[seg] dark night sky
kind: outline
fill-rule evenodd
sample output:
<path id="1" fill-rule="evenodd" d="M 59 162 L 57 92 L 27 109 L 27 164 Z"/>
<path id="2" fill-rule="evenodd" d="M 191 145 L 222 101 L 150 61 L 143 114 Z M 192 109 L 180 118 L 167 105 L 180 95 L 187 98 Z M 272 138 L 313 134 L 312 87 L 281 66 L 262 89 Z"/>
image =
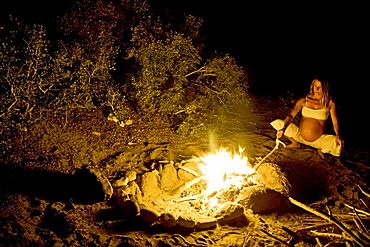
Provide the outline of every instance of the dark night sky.
<path id="1" fill-rule="evenodd" d="M 359 135 L 360 127 L 367 127 L 364 120 L 368 117 L 362 113 L 367 105 L 368 87 L 369 50 L 368 25 L 369 21 L 365 11 L 365 4 L 360 5 L 346 1 L 329 5 L 313 1 L 305 2 L 300 1 L 288 4 L 282 1 L 274 1 L 270 4 L 266 1 L 248 1 L 172 0 L 148 0 L 153 10 L 158 11 L 168 8 L 183 13 L 193 14 L 205 18 L 202 30 L 206 38 L 207 49 L 231 54 L 242 65 L 251 69 L 253 78 L 256 82 L 256 88 L 263 88 L 266 93 L 291 91 L 303 96 L 307 93 L 309 85 L 314 75 L 321 75 L 329 80 L 331 92 L 336 100 L 339 107 L 340 118 L 349 136 Z M 33 20 L 41 18 L 50 22 L 54 16 L 63 14 L 76 0 L 44 1 L 39 0 L 29 1 L 19 1 L 13 0 L 0 4 L 0 15 L 13 12 Z M 353 129 L 354 122 L 360 126 Z"/>
<path id="2" fill-rule="evenodd" d="M 311 0 L 309 5 L 302 2 L 293 5 L 277 1 L 270 3 L 260 1 L 256 3 L 245 1 L 223 1 L 218 2 L 189 0 L 183 1 L 179 0 L 167 5 L 174 9 L 178 5 L 187 12 L 194 13 L 205 17 L 204 26 L 208 43 L 212 48 L 226 52 L 237 58 L 239 62 L 256 70 L 256 79 L 269 84 L 273 82 L 279 83 L 279 87 L 298 88 L 310 82 L 314 74 L 321 74 L 334 83 L 343 83 L 353 77 L 357 80 L 365 80 L 361 76 L 365 66 L 364 61 L 368 54 L 368 50 L 364 50 L 369 42 L 366 32 L 368 28 L 365 19 L 364 6 L 349 5 L 344 3 L 332 5 L 314 5 Z M 199 4 L 203 2 L 208 2 L 208 4 Z M 158 1 L 152 0 L 153 4 Z"/>

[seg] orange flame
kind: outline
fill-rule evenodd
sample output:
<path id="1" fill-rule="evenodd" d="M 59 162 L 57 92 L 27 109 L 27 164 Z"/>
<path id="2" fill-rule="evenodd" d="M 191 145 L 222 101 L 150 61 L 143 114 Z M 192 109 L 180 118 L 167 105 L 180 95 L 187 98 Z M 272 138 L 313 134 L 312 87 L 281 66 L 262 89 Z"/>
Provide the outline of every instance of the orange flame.
<path id="1" fill-rule="evenodd" d="M 203 174 L 203 178 L 208 181 L 206 191 L 206 195 L 210 195 L 214 192 L 224 189 L 227 189 L 233 187 L 241 188 L 247 177 L 251 174 L 255 173 L 255 171 L 252 167 L 248 166 L 248 158 L 242 154 L 244 150 L 239 147 L 239 152 L 235 153 L 230 152 L 224 148 L 220 148 L 214 153 L 205 154 L 200 156 L 201 163 L 199 165 L 200 169 Z"/>

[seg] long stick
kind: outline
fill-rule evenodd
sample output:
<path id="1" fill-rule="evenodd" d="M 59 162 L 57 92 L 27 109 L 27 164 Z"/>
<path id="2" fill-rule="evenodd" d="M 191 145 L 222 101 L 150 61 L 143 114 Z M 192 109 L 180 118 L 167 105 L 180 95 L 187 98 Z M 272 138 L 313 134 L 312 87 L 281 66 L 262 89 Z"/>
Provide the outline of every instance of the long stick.
<path id="1" fill-rule="evenodd" d="M 285 147 L 286 146 L 283 142 L 278 139 L 276 139 L 276 144 L 274 148 L 260 161 L 253 167 L 255 171 L 257 171 L 264 160 L 271 155 L 274 151 L 278 149 L 279 145 L 280 144 L 281 144 Z"/>
<path id="2" fill-rule="evenodd" d="M 169 194 L 173 196 L 174 197 L 176 197 L 180 195 L 185 189 L 189 188 L 193 185 L 201 181 L 204 177 L 204 176 L 200 177 L 199 177 L 192 180 L 188 182 L 187 182 L 176 189 L 172 190 Z"/>
<path id="3" fill-rule="evenodd" d="M 334 223 L 339 228 L 349 236 L 359 245 L 362 247 L 364 247 L 369 246 L 366 244 L 358 237 L 352 232 L 348 229 L 340 222 L 333 217 L 315 210 L 296 200 L 290 197 L 288 198 L 290 202 L 299 207 L 324 219 Z"/>
<path id="4" fill-rule="evenodd" d="M 345 206 L 355 211 L 356 212 L 364 214 L 367 216 L 370 216 L 370 213 L 363 210 L 358 209 L 352 206 L 345 203 L 344 204 Z"/>
<path id="5" fill-rule="evenodd" d="M 182 166 L 179 166 L 178 168 L 188 172 L 197 177 L 198 177 L 202 176 L 200 175 L 196 172 L 192 170 Z"/>
<path id="6" fill-rule="evenodd" d="M 293 246 L 293 245 L 288 243 L 284 241 L 279 238 L 276 237 L 264 230 L 261 230 L 261 231 L 269 236 L 274 239 L 281 243 L 286 245 L 289 246 Z"/>

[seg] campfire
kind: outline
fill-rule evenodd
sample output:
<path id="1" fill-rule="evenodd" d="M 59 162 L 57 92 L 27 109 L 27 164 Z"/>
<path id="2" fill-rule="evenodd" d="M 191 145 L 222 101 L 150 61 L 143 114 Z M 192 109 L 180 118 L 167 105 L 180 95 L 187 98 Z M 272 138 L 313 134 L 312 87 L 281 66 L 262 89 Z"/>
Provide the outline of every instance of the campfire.
<path id="1" fill-rule="evenodd" d="M 239 148 L 239 152 L 234 154 L 230 152 L 225 148 L 221 148 L 214 153 L 209 153 L 204 155 L 199 158 L 201 162 L 199 164 L 204 178 L 207 182 L 207 188 L 205 192 L 207 196 L 208 196 L 215 192 L 222 190 L 227 190 L 235 187 L 239 189 L 245 184 L 246 180 L 250 175 L 255 173 L 254 169 L 248 165 L 248 158 L 242 155 L 243 149 Z"/>
<path id="2" fill-rule="evenodd" d="M 180 226 L 201 229 L 207 229 L 221 223 L 240 222 L 247 225 L 246 212 L 261 213 L 277 210 L 281 206 L 285 194 L 289 193 L 289 187 L 286 178 L 277 165 L 269 163 L 264 163 L 258 166 L 258 172 L 253 168 L 247 157 L 243 153 L 243 149 L 233 152 L 225 148 L 220 148 L 213 152 L 204 152 L 195 157 L 177 163 L 170 161 L 159 161 L 157 169 L 138 175 L 136 185 L 136 176 L 121 178 L 124 183 L 123 187 L 112 186 L 124 192 L 117 201 L 124 209 L 134 215 L 140 215 L 144 221 L 159 222 L 166 227 Z M 132 203 L 127 205 L 127 201 L 133 201 L 136 206 L 137 210 L 132 210 Z M 131 189 L 125 188 L 131 186 Z"/>
<path id="3" fill-rule="evenodd" d="M 244 150 L 239 147 L 239 152 L 231 152 L 225 148 L 221 148 L 214 152 L 204 153 L 199 156 L 199 157 L 188 160 L 182 163 L 194 163 L 198 164 L 201 175 L 189 169 L 185 169 L 181 165 L 179 168 L 191 173 L 197 177 L 188 183 L 183 189 L 185 190 L 182 194 L 184 196 L 193 193 L 194 195 L 176 200 L 179 201 L 193 200 L 197 203 L 192 203 L 196 208 L 200 208 L 203 213 L 208 212 L 209 213 L 218 208 L 222 204 L 231 201 L 231 202 L 236 200 L 239 192 L 242 188 L 253 184 L 251 175 L 255 174 L 255 171 L 248 162 L 248 158 L 242 154 Z M 203 185 L 192 191 L 186 190 L 189 186 L 199 182 Z"/>

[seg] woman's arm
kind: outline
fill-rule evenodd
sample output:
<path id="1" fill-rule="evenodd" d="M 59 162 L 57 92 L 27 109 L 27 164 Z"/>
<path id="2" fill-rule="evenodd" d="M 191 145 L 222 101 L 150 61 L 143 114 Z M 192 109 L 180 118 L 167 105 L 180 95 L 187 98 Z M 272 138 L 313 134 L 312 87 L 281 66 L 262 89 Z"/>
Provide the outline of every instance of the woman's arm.
<path id="1" fill-rule="evenodd" d="M 329 105 L 330 107 L 330 112 L 333 125 L 333 128 L 336 135 L 337 141 L 337 145 L 341 145 L 343 149 L 343 144 L 344 142 L 340 136 L 339 127 L 338 119 L 337 115 L 335 102 L 332 100 L 331 100 Z"/>
<path id="2" fill-rule="evenodd" d="M 300 98 L 302 99 L 299 99 L 295 105 L 295 106 L 288 116 L 285 119 L 284 123 L 284 127 L 280 130 L 278 130 L 277 134 L 277 138 L 281 138 L 283 135 L 285 131 L 285 130 L 290 124 L 301 109 L 303 104 L 304 103 L 306 99 L 304 98 Z"/>

